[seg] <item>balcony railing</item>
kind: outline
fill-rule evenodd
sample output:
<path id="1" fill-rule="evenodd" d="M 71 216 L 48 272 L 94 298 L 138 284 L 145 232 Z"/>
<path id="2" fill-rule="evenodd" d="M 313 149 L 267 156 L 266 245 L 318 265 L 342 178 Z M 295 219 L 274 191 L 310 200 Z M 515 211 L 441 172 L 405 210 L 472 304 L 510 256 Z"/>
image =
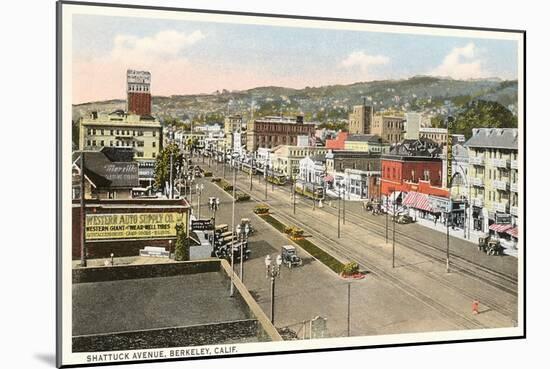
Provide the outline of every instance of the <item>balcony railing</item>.
<path id="1" fill-rule="evenodd" d="M 518 167 L 518 161 L 516 160 L 511 160 L 511 164 L 510 165 L 512 169 L 516 169 L 517 171 Z"/>
<path id="2" fill-rule="evenodd" d="M 475 165 L 483 166 L 485 164 L 485 160 L 483 156 L 473 156 L 469 158 L 469 160 L 470 164 Z"/>
<path id="3" fill-rule="evenodd" d="M 516 216 L 518 216 L 518 207 L 514 206 L 511 206 L 510 209 L 510 214 Z"/>
<path id="4" fill-rule="evenodd" d="M 493 187 L 499 190 L 506 191 L 508 190 L 509 184 L 507 181 L 499 180 L 493 180 Z"/>
<path id="5" fill-rule="evenodd" d="M 492 159 L 492 164 L 493 166 L 498 168 L 502 168 L 506 169 L 510 165 L 510 161 L 507 159 Z"/>
<path id="6" fill-rule="evenodd" d="M 484 185 L 482 178 L 476 177 L 470 177 L 469 180 L 471 185 L 481 187 L 485 186 Z"/>
<path id="7" fill-rule="evenodd" d="M 495 202 L 494 204 L 493 202 L 493 209 L 494 211 L 506 213 L 507 211 L 507 204 L 505 203 L 499 203 Z"/>
<path id="8" fill-rule="evenodd" d="M 512 183 L 510 186 L 510 188 L 512 192 L 516 192 L 517 194 L 518 190 L 518 184 L 516 183 Z"/>

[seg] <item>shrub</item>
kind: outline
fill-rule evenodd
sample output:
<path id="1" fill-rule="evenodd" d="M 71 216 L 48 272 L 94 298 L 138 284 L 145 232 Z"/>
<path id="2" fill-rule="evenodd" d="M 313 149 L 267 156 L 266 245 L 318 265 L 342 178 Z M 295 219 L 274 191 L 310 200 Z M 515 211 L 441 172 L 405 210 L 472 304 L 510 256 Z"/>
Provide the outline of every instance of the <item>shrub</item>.
<path id="1" fill-rule="evenodd" d="M 259 205 L 255 206 L 254 210 L 253 210 L 255 214 L 261 215 L 268 214 L 269 212 L 269 207 L 265 205 Z"/>
<path id="2" fill-rule="evenodd" d="M 350 262 L 346 264 L 345 264 L 342 269 L 342 274 L 346 276 L 350 276 L 358 273 L 359 271 L 359 265 L 355 262 Z"/>
<path id="3" fill-rule="evenodd" d="M 247 194 L 242 192 L 237 192 L 235 198 L 237 202 L 243 201 L 247 201 L 250 200 L 250 195 Z"/>

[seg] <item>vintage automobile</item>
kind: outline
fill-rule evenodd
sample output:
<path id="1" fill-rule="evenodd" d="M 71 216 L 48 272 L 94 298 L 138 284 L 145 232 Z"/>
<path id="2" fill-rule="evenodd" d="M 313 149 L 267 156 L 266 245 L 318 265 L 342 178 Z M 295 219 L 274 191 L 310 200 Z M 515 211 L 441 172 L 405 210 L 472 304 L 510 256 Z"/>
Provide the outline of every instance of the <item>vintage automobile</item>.
<path id="1" fill-rule="evenodd" d="M 478 249 L 484 252 L 488 255 L 495 255 L 499 256 L 503 254 L 504 249 L 499 240 L 493 238 L 489 235 L 479 237 L 478 242 Z"/>
<path id="2" fill-rule="evenodd" d="M 252 224 L 249 218 L 241 218 L 241 225 L 248 225 L 249 229 L 249 235 L 250 235 L 256 232 L 255 228 L 252 227 Z"/>
<path id="3" fill-rule="evenodd" d="M 227 224 L 218 224 L 220 225 L 216 225 L 215 229 L 215 233 L 217 236 L 223 233 L 228 232 L 229 229 Z"/>
<path id="4" fill-rule="evenodd" d="M 214 248 L 212 255 L 221 259 L 231 260 L 231 248 L 233 251 L 233 256 L 234 260 L 240 260 L 241 252 L 241 246 L 243 249 L 243 256 L 244 260 L 249 260 L 251 252 L 248 247 L 248 243 L 240 241 L 235 240 L 235 241 L 223 244 Z"/>
<path id="5" fill-rule="evenodd" d="M 282 246 L 281 251 L 282 262 L 287 265 L 290 270 L 293 266 L 301 266 L 303 262 L 301 258 L 297 255 L 297 252 L 295 246 L 289 245 L 284 245 L 286 246 Z"/>
<path id="6" fill-rule="evenodd" d="M 401 224 L 406 224 L 413 223 L 414 221 L 412 217 L 406 214 L 398 214 L 394 216 L 392 216 L 392 220 L 395 220 L 396 223 Z"/>

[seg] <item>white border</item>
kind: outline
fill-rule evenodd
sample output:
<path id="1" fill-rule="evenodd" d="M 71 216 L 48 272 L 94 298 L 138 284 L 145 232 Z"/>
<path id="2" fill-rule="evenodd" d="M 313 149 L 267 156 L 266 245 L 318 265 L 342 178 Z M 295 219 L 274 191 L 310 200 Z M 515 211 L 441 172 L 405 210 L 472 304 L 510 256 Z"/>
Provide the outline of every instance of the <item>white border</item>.
<path id="1" fill-rule="evenodd" d="M 309 20 L 202 13 L 192 13 L 157 10 L 91 6 L 64 4 L 62 8 L 62 83 L 63 99 L 62 114 L 63 130 L 61 158 L 63 176 L 61 180 L 62 196 L 62 224 L 71 225 L 71 154 L 65 150 L 71 147 L 72 91 L 72 16 L 76 14 L 84 14 L 197 21 L 203 21 L 269 25 L 285 27 L 317 28 L 429 35 L 511 40 L 518 41 L 518 102 L 519 154 L 518 163 L 520 172 L 523 173 L 523 106 L 524 87 L 523 78 L 523 34 L 491 31 L 468 30 L 445 28 L 375 24 L 369 23 L 351 23 L 336 21 Z M 511 328 L 391 335 L 300 341 L 293 341 L 257 344 L 239 344 L 237 354 L 312 349 L 378 345 L 423 342 L 516 336 L 523 334 L 523 241 L 523 196 L 520 196 L 519 207 L 520 211 L 519 220 L 520 228 L 518 276 L 518 327 Z M 71 246 L 72 238 L 70 225 L 62 228 L 61 240 L 64 246 L 62 250 L 62 283 L 64 287 L 62 293 L 62 338 L 62 365 L 85 363 L 85 354 L 74 354 L 70 352 L 72 332 L 72 307 Z M 520 176 L 519 193 L 523 194 L 524 189 L 523 176 Z"/>

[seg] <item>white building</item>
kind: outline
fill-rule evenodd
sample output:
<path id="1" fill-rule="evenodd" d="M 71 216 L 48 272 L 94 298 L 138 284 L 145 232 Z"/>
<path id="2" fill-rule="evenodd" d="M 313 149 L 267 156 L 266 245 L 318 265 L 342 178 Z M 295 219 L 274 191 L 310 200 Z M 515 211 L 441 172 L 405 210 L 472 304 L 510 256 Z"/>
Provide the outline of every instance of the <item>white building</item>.
<path id="1" fill-rule="evenodd" d="M 299 170 L 298 179 L 304 182 L 309 183 L 313 183 L 317 185 L 324 185 L 324 180 L 326 173 L 326 168 L 325 164 L 326 162 L 325 155 L 316 155 L 314 156 L 308 156 L 304 158 L 299 161 Z"/>

